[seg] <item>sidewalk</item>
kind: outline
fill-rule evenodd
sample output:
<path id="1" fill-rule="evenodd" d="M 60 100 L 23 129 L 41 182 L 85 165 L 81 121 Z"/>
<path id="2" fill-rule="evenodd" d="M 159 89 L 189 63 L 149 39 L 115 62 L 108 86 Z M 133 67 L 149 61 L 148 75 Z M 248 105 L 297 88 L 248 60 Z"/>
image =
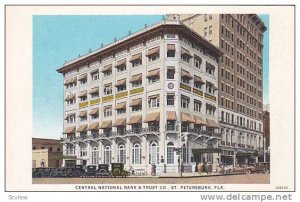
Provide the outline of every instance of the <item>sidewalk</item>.
<path id="1" fill-rule="evenodd" d="M 187 178 L 204 177 L 210 177 L 221 176 L 238 175 L 243 175 L 246 173 L 225 173 L 227 174 L 215 173 L 210 174 L 202 173 L 200 176 L 199 173 L 182 173 L 182 178 Z M 129 176 L 127 177 L 134 178 L 181 178 L 180 173 L 162 173 L 155 176 L 149 175 L 137 175 Z"/>

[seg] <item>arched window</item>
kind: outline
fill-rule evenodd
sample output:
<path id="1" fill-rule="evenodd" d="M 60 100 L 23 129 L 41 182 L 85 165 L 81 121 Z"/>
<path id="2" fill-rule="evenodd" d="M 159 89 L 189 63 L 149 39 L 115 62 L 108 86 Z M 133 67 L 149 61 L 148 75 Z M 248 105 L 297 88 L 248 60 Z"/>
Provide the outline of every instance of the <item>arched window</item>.
<path id="1" fill-rule="evenodd" d="M 97 165 L 98 163 L 99 156 L 99 152 L 98 147 L 94 147 L 92 150 L 91 158 L 92 156 L 91 160 L 92 158 L 92 162 L 90 162 L 94 165 Z"/>
<path id="2" fill-rule="evenodd" d="M 167 164 L 174 164 L 174 144 L 171 142 L 170 141 L 167 145 Z"/>
<path id="3" fill-rule="evenodd" d="M 117 154 L 117 162 L 120 163 L 124 163 L 125 165 L 126 161 L 126 149 L 124 145 L 122 144 L 121 143 L 118 147 Z"/>
<path id="4" fill-rule="evenodd" d="M 141 164 L 141 162 L 142 152 L 140 143 L 135 143 L 133 147 L 132 158 L 132 163 L 135 164 Z"/>
<path id="5" fill-rule="evenodd" d="M 109 145 L 105 146 L 104 151 L 104 164 L 110 164 L 111 162 L 111 147 L 112 146 Z"/>
<path id="6" fill-rule="evenodd" d="M 87 146 L 88 145 L 84 144 L 80 146 L 80 157 L 87 156 Z"/>
<path id="7" fill-rule="evenodd" d="M 159 164 L 159 148 L 158 143 L 154 142 L 152 142 L 150 143 L 149 152 L 149 164 Z"/>

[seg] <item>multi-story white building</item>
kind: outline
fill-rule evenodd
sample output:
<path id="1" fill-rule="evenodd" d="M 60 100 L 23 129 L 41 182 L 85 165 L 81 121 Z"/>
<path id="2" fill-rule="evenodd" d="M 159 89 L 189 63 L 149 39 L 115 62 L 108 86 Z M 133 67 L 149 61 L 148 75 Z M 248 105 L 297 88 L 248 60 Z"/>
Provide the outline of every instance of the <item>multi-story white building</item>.
<path id="1" fill-rule="evenodd" d="M 64 166 L 75 164 L 95 165 L 117 162 L 124 163 L 128 170 L 131 166 L 136 170 L 141 170 L 149 173 L 152 165 L 155 164 L 158 173 L 167 172 L 178 172 L 180 158 L 186 171 L 190 171 L 194 162 L 204 162 L 219 163 L 219 142 L 221 137 L 218 131 L 218 62 L 221 55 L 220 50 L 177 20 L 165 20 L 159 23 L 127 36 L 95 51 L 66 63 L 57 71 L 64 76 L 64 129 L 62 141 L 64 150 Z M 177 147 L 182 150 L 176 154 Z"/>
<path id="2" fill-rule="evenodd" d="M 216 46 L 224 53 L 220 59 L 218 84 L 219 88 L 218 94 L 219 96 L 219 118 L 220 130 L 222 134 L 221 149 L 222 149 L 221 160 L 223 163 L 232 165 L 248 163 L 260 160 L 262 161 L 263 153 L 263 76 L 263 67 L 262 63 L 263 59 L 263 34 L 267 29 L 261 19 L 255 14 L 183 14 L 181 15 L 173 14 L 167 16 L 172 19 L 177 19 Z"/>

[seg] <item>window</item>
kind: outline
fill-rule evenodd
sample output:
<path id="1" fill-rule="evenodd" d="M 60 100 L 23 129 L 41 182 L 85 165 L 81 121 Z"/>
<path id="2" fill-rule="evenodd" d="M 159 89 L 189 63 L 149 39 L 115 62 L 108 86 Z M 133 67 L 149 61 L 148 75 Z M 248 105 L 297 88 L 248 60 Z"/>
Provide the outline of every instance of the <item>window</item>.
<path id="1" fill-rule="evenodd" d="M 176 53 L 175 44 L 168 44 L 167 47 L 167 57 L 175 57 L 175 51 Z"/>
<path id="2" fill-rule="evenodd" d="M 141 65 L 142 65 L 142 60 L 137 60 L 132 62 L 132 67 L 137 67 Z"/>
<path id="3" fill-rule="evenodd" d="M 174 164 L 174 144 L 171 142 L 170 141 L 167 145 L 167 164 Z"/>
<path id="4" fill-rule="evenodd" d="M 142 160 L 142 151 L 141 147 L 139 143 L 135 143 L 133 147 L 132 158 L 132 164 L 140 164 L 142 163 L 141 158 Z"/>
<path id="5" fill-rule="evenodd" d="M 136 88 L 142 86 L 142 80 L 137 81 L 133 82 L 132 83 L 132 88 Z"/>
<path id="6" fill-rule="evenodd" d="M 108 76 L 112 75 L 112 71 L 111 70 L 109 71 L 104 71 L 103 73 L 104 77 L 110 77 Z"/>
<path id="7" fill-rule="evenodd" d="M 152 142 L 151 144 L 150 142 L 149 151 L 149 164 L 153 165 L 154 164 L 159 164 L 159 147 L 157 143 L 156 142 Z"/>
<path id="8" fill-rule="evenodd" d="M 99 80 L 99 71 L 97 71 L 92 73 L 91 72 L 92 80 L 92 81 L 96 81 Z"/>
<path id="9" fill-rule="evenodd" d="M 181 78 L 181 82 L 185 83 L 185 84 L 189 85 L 190 79 L 191 78 L 185 77 L 182 76 Z"/>
<path id="10" fill-rule="evenodd" d="M 99 151 L 97 147 L 94 147 L 92 150 L 92 156 L 91 154 L 92 160 L 91 158 L 92 162 L 91 161 L 92 165 L 97 165 L 98 163 L 99 155 Z"/>
<path id="11" fill-rule="evenodd" d="M 190 61 L 190 56 L 186 55 L 187 54 L 182 54 L 181 56 L 181 60 L 187 63 L 191 62 Z"/>
<path id="12" fill-rule="evenodd" d="M 112 116 L 112 106 L 108 106 L 104 107 L 104 117 L 108 117 Z"/>
<path id="13" fill-rule="evenodd" d="M 127 71 L 126 70 L 126 65 L 121 65 L 116 67 L 118 73 L 121 72 Z"/>
<path id="14" fill-rule="evenodd" d="M 135 112 L 143 110 L 142 109 L 142 105 L 138 105 L 136 106 L 132 106 L 132 112 Z"/>
<path id="15" fill-rule="evenodd" d="M 117 152 L 117 161 L 118 163 L 122 163 L 125 164 L 126 162 L 126 149 L 124 145 L 122 144 L 121 143 L 118 147 Z"/>
<path id="16" fill-rule="evenodd" d="M 117 115 L 123 114 L 126 113 L 126 108 L 121 108 L 123 109 L 117 109 Z"/>
<path id="17" fill-rule="evenodd" d="M 122 85 L 117 87 L 117 92 L 125 91 L 126 89 L 126 85 Z"/>
<path id="18" fill-rule="evenodd" d="M 104 164 L 110 164 L 111 160 L 111 146 L 107 145 L 106 147 L 105 145 L 104 152 Z"/>
<path id="19" fill-rule="evenodd" d="M 160 54 L 153 54 L 149 56 L 148 57 L 148 61 L 151 62 L 158 60 L 160 56 L 158 55 Z"/>
<path id="20" fill-rule="evenodd" d="M 206 73 L 210 74 L 210 75 L 214 76 L 215 66 L 207 62 L 206 63 Z"/>
<path id="21" fill-rule="evenodd" d="M 151 108 L 155 108 L 159 107 L 159 96 L 158 95 L 154 97 L 150 97 L 148 100 L 148 107 Z"/>
<path id="22" fill-rule="evenodd" d="M 208 28 L 206 26 L 204 29 L 204 36 L 207 36 L 208 33 L 207 32 Z"/>
<path id="23" fill-rule="evenodd" d="M 151 76 L 153 77 L 148 77 L 148 83 L 150 84 L 155 83 L 159 81 L 159 76 Z"/>
<path id="24" fill-rule="evenodd" d="M 112 84 L 110 83 L 111 84 L 104 85 L 104 95 L 108 95 L 112 94 Z"/>
<path id="25" fill-rule="evenodd" d="M 80 157 L 84 157 L 87 156 L 87 145 L 86 144 L 82 144 L 84 145 L 80 146 Z"/>
<path id="26" fill-rule="evenodd" d="M 126 131 L 126 126 L 118 126 L 117 129 L 117 134 L 120 135 L 125 135 Z"/>
<path id="27" fill-rule="evenodd" d="M 175 67 L 167 67 L 167 79 L 174 79 L 175 77 L 174 78 L 175 72 Z"/>
<path id="28" fill-rule="evenodd" d="M 209 35 L 213 34 L 212 33 L 212 26 L 209 26 Z"/>
<path id="29" fill-rule="evenodd" d="M 197 100 L 194 100 L 194 111 L 197 112 L 201 112 L 201 108 L 202 104 L 201 101 Z"/>
<path id="30" fill-rule="evenodd" d="M 189 108 L 189 104 L 190 100 L 189 98 L 185 96 L 181 96 L 181 108 L 189 109 L 187 108 Z"/>
<path id="31" fill-rule="evenodd" d="M 167 94 L 167 105 L 170 106 L 174 106 L 175 99 L 175 95 L 173 94 Z"/>
<path id="32" fill-rule="evenodd" d="M 195 55 L 194 60 L 194 66 L 199 69 L 200 69 L 201 63 L 202 63 L 202 59 L 199 57 Z"/>

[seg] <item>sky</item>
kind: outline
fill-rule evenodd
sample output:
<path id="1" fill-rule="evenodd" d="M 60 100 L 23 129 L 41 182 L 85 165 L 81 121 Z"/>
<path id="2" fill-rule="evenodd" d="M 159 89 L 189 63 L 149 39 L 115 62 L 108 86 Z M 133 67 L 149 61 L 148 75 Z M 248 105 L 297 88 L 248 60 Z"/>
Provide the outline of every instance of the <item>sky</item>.
<path id="1" fill-rule="evenodd" d="M 134 32 L 144 28 L 145 24 L 150 25 L 155 23 L 163 19 L 163 15 L 151 15 L 105 16 L 49 16 L 33 16 L 33 110 L 33 137 L 48 138 L 53 138 L 58 139 L 62 136 L 63 126 L 63 76 L 56 71 L 58 68 L 62 67 L 63 63 L 72 59 L 77 58 L 79 54 L 84 55 L 91 49 L 92 51 L 100 47 L 103 42 L 104 45 L 112 42 L 115 37 L 119 39 L 127 35 L 129 31 Z M 268 92 L 268 82 L 269 78 L 268 71 L 268 63 L 269 29 L 264 35 L 264 69 L 264 84 L 264 104 L 269 103 Z M 262 15 L 261 18 L 268 27 L 269 15 Z"/>

